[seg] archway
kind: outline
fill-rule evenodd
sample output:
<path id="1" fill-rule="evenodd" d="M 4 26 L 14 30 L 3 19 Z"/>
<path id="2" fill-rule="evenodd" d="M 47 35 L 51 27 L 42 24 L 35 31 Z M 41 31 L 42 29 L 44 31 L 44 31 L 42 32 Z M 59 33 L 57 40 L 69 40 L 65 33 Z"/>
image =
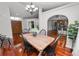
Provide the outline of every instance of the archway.
<path id="1" fill-rule="evenodd" d="M 68 22 L 68 18 L 66 16 L 62 15 L 55 15 L 51 17 L 48 19 L 47 25 L 48 27 L 47 28 L 47 32 L 48 36 L 56 35 L 57 34 L 61 34 L 66 35 L 67 33 Z"/>

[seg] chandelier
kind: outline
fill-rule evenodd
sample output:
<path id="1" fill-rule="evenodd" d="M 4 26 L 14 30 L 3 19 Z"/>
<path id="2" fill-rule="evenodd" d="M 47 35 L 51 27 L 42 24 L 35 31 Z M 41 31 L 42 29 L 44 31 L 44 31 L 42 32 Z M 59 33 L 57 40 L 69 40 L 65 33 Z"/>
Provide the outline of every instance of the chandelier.
<path id="1" fill-rule="evenodd" d="M 25 8 L 27 12 L 29 12 L 31 15 L 38 10 L 38 6 L 37 8 L 31 1 L 31 4 L 28 5 L 27 4 Z"/>

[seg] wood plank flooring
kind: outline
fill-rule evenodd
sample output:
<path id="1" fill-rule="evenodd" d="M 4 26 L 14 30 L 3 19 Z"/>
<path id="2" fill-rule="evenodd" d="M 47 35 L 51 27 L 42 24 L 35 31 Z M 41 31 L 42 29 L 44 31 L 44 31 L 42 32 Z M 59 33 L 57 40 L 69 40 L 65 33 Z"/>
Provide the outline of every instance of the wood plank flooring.
<path id="1" fill-rule="evenodd" d="M 24 48 L 23 43 L 24 42 L 20 43 L 14 47 L 10 47 L 6 48 L 2 47 L 4 48 L 0 48 L 0 56 L 37 56 L 38 54 L 37 50 L 36 52 L 30 53 L 24 52 Z M 64 44 L 65 43 L 67 43 L 65 41 L 66 37 L 64 36 L 62 36 L 60 40 L 58 42 L 55 52 L 56 52 L 56 56 L 72 56 L 71 49 L 65 47 Z M 52 32 L 51 35 L 52 36 L 55 38 L 57 37 L 57 33 L 56 32 Z"/>

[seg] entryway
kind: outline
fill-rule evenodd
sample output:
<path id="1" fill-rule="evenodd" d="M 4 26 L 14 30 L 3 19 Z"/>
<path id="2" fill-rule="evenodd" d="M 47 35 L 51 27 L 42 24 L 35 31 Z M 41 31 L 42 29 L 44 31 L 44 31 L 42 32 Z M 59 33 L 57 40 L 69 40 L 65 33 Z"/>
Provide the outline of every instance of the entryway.
<path id="1" fill-rule="evenodd" d="M 57 34 L 61 34 L 66 35 L 67 33 L 68 22 L 68 18 L 66 16 L 62 15 L 57 15 L 50 17 L 48 20 L 48 28 L 47 32 L 49 36 L 56 35 Z"/>

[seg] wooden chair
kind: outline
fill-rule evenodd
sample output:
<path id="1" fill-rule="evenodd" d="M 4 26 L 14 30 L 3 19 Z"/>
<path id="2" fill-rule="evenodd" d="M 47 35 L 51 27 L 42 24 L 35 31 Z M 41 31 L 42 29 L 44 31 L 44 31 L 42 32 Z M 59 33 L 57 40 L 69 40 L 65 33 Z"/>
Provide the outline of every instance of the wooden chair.
<path id="1" fill-rule="evenodd" d="M 30 29 L 26 29 L 26 27 L 23 31 L 24 35 L 25 33 L 29 33 L 30 31 Z"/>
<path id="2" fill-rule="evenodd" d="M 19 35 L 23 38 L 24 50 L 24 52 L 27 52 L 29 54 L 33 54 L 31 53 L 36 52 L 36 49 L 29 44 L 23 36 L 23 34 Z"/>
<path id="3" fill-rule="evenodd" d="M 41 35 L 46 35 L 46 30 L 42 29 L 39 33 Z"/>
<path id="4" fill-rule="evenodd" d="M 9 48 L 11 47 L 11 38 L 7 37 L 5 37 L 3 43 L 3 47 L 6 48 L 6 47 Z"/>
<path id="5" fill-rule="evenodd" d="M 2 49 L 2 50 L 1 54 L 2 52 L 4 56 L 14 56 L 14 52 L 13 52 L 11 44 L 12 42 L 11 43 L 11 38 L 7 37 L 4 35 L 0 35 L 0 43 L 1 41 L 0 45 L 1 43 L 0 49 Z"/>
<path id="6" fill-rule="evenodd" d="M 5 40 L 5 37 L 7 36 L 3 35 L 0 34 L 0 47 L 2 47 Z"/>
<path id="7" fill-rule="evenodd" d="M 43 55 L 52 56 L 56 55 L 55 54 L 55 49 L 57 45 L 58 41 L 61 36 L 60 34 L 55 40 L 52 44 L 51 42 L 51 45 L 46 48 L 43 53 Z"/>

